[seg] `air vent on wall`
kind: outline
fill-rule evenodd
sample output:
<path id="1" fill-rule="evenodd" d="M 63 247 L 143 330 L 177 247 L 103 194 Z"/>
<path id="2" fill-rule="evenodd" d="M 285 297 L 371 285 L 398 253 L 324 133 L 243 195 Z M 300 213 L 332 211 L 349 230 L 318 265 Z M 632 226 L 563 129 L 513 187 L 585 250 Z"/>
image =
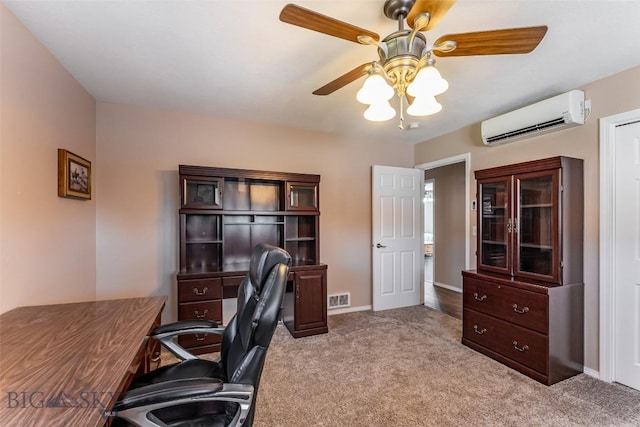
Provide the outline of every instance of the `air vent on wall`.
<path id="1" fill-rule="evenodd" d="M 350 292 L 345 293 L 328 295 L 328 308 L 331 309 L 342 308 L 350 306 Z"/>

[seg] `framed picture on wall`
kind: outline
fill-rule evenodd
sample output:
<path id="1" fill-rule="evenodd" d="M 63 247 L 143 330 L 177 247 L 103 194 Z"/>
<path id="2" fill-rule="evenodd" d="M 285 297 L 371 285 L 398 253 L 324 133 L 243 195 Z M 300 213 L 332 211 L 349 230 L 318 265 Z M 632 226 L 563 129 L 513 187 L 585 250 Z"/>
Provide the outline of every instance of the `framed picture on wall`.
<path id="1" fill-rule="evenodd" d="M 91 162 L 79 156 L 64 149 L 58 149 L 58 196 L 62 197 L 91 200 L 91 178 L 92 180 Z"/>

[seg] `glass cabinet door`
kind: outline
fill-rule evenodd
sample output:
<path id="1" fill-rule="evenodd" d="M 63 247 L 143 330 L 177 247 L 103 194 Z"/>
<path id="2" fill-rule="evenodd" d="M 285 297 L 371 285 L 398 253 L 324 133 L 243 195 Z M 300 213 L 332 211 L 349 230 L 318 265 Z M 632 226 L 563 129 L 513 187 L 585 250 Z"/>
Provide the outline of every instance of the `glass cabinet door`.
<path id="1" fill-rule="evenodd" d="M 183 177 L 181 189 L 181 202 L 183 208 L 204 209 L 222 209 L 223 178 L 197 178 Z"/>
<path id="2" fill-rule="evenodd" d="M 516 275 L 556 281 L 559 277 L 559 229 L 558 187 L 559 174 L 557 170 L 533 174 L 521 175 L 516 176 L 517 200 L 517 207 L 513 223 L 513 229 L 517 238 L 515 271 Z"/>
<path id="3" fill-rule="evenodd" d="M 314 183 L 294 182 L 287 182 L 287 210 L 293 210 L 316 211 L 318 210 L 318 185 Z"/>
<path id="4" fill-rule="evenodd" d="M 510 186 L 511 182 L 510 178 L 503 178 L 499 180 L 485 180 L 480 183 L 479 200 L 480 219 L 479 228 L 478 257 L 479 267 L 498 272 L 511 273 L 510 246 Z"/>

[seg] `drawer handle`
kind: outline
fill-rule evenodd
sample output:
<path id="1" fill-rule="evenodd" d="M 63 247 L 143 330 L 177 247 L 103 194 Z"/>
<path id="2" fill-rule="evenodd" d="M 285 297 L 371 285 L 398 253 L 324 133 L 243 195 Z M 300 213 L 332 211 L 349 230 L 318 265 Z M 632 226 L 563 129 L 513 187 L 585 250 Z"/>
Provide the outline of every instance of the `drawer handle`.
<path id="1" fill-rule="evenodd" d="M 521 346 L 523 347 L 518 347 L 518 343 L 517 341 L 513 341 L 514 348 L 518 351 L 521 352 L 523 352 L 529 349 L 530 348 L 526 345 Z"/>
<path id="2" fill-rule="evenodd" d="M 514 312 L 521 314 L 524 314 L 528 312 L 529 310 L 528 306 L 527 308 L 526 306 L 521 309 L 519 309 L 517 304 L 513 304 L 513 308 Z"/>
<path id="3" fill-rule="evenodd" d="M 474 295 L 474 299 L 481 302 L 487 299 L 487 295 L 485 294 L 484 293 L 481 297 L 477 292 L 474 292 L 473 297 Z"/>
<path id="4" fill-rule="evenodd" d="M 208 334 L 203 334 L 201 337 L 199 334 L 195 334 L 195 340 L 198 341 L 204 341 L 207 335 Z"/>
<path id="5" fill-rule="evenodd" d="M 202 291 L 200 292 L 198 288 L 194 287 L 193 289 L 193 293 L 198 296 L 202 296 L 206 294 L 208 290 L 208 287 L 204 287 Z"/>
<path id="6" fill-rule="evenodd" d="M 155 363 L 159 361 L 160 361 L 161 357 L 161 352 L 156 352 L 150 360 L 150 362 Z"/>
<path id="7" fill-rule="evenodd" d="M 481 335 L 488 331 L 484 328 L 480 329 L 479 330 L 477 325 L 474 325 L 474 330 L 477 334 Z"/>
<path id="8" fill-rule="evenodd" d="M 194 310 L 194 314 L 196 319 L 201 319 L 205 318 L 208 312 L 208 309 L 205 309 L 202 315 L 198 312 L 200 311 Z"/>

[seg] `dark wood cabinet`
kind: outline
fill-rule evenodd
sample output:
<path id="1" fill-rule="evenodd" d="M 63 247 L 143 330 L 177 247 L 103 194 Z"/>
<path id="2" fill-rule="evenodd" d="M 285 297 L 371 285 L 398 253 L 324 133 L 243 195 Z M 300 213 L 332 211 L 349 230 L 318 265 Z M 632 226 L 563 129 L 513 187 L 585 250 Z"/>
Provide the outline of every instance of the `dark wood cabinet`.
<path id="1" fill-rule="evenodd" d="M 583 183 L 582 160 L 565 157 L 555 157 L 541 160 L 476 171 L 475 175 L 478 187 L 478 224 L 477 267 L 479 271 L 491 272 L 559 284 L 582 282 L 583 224 Z"/>
<path id="2" fill-rule="evenodd" d="M 181 208 L 209 209 L 222 209 L 222 199 L 223 183 L 222 179 L 213 177 L 181 176 Z"/>
<path id="3" fill-rule="evenodd" d="M 222 323 L 222 299 L 236 297 L 237 287 L 247 272 L 252 248 L 259 243 L 267 243 L 284 248 L 292 257 L 290 292 L 301 301 L 289 329 L 295 337 L 327 332 L 326 311 L 326 266 L 319 262 L 319 175 L 315 175 L 179 165 L 181 207 L 179 212 L 180 230 L 180 270 L 178 274 L 178 319 L 209 319 Z M 220 336 L 201 334 L 180 337 L 180 343 L 194 352 L 199 353 L 219 350 Z"/>
<path id="4" fill-rule="evenodd" d="M 285 301 L 283 315 L 283 319 L 286 326 L 295 338 L 327 332 L 327 297 L 326 266 L 304 268 L 294 272 L 293 288 L 291 293 L 286 296 Z"/>
<path id="5" fill-rule="evenodd" d="M 583 283 L 556 285 L 529 282 L 492 274 L 481 274 L 473 272 L 463 272 L 463 334 L 462 343 L 549 386 L 583 371 Z"/>
<path id="6" fill-rule="evenodd" d="M 582 160 L 564 157 L 555 157 L 541 160 L 476 171 L 478 190 L 478 226 L 477 271 L 463 272 L 463 343 L 539 381 L 549 385 L 583 371 L 583 183 Z"/>
<path id="7" fill-rule="evenodd" d="M 302 182 L 287 182 L 286 186 L 287 198 L 287 202 L 286 206 L 287 210 L 310 211 L 314 211 L 318 210 L 318 183 Z"/>

